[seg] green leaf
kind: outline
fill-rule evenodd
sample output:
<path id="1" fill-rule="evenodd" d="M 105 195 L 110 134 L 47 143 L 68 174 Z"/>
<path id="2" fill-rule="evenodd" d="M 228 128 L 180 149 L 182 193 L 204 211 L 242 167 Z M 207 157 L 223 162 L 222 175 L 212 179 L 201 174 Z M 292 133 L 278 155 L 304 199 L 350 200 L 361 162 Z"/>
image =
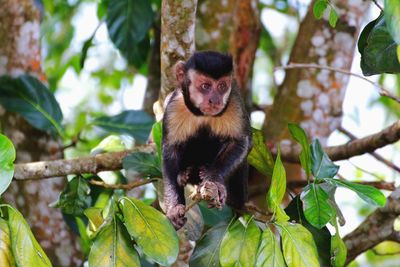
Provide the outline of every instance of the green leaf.
<path id="1" fill-rule="evenodd" d="M 135 152 L 123 158 L 123 168 L 126 170 L 133 170 L 144 176 L 147 176 L 151 178 L 158 178 L 162 177 L 161 165 L 156 155 L 148 153 L 142 152 Z"/>
<path id="2" fill-rule="evenodd" d="M 286 173 L 282 162 L 280 156 L 280 150 L 278 150 L 278 154 L 275 163 L 272 176 L 271 182 L 268 193 L 267 192 L 267 197 L 266 201 L 269 208 L 275 215 L 276 213 L 277 220 L 282 221 L 287 221 L 288 217 L 280 206 L 283 198 L 286 191 Z"/>
<path id="3" fill-rule="evenodd" d="M 311 172 L 311 154 L 307 136 L 304 130 L 299 126 L 297 124 L 289 123 L 288 126 L 290 132 L 293 138 L 301 145 L 302 149 L 301 153 L 300 154 L 300 161 L 302 166 L 306 173 L 307 177 L 309 177 Z"/>
<path id="4" fill-rule="evenodd" d="M 61 124 L 63 118 L 61 110 L 57 101 L 52 93 L 37 79 L 31 76 L 23 75 L 15 79 L 5 76 L 0 77 L 0 102 L 8 111 L 18 113 L 30 124 L 34 127 L 40 130 L 47 131 L 54 135 L 58 135 L 62 137 L 65 133 Z"/>
<path id="5" fill-rule="evenodd" d="M 397 44 L 400 44 L 400 4 L 398 0 L 385 0 L 384 3 L 384 12 L 385 20 L 387 23 L 387 27 L 390 34 Z"/>
<path id="6" fill-rule="evenodd" d="M 274 164 L 273 158 L 270 151 L 267 148 L 265 143 L 263 134 L 260 130 L 253 129 L 252 138 L 253 142 L 253 146 L 247 158 L 250 165 L 254 167 L 261 173 L 271 177 Z"/>
<path id="7" fill-rule="evenodd" d="M 208 230 L 203 236 L 196 244 L 196 246 L 190 259 L 189 266 L 194 267 L 210 267 L 219 266 L 219 252 L 221 243 L 224 236 L 226 232 L 228 227 L 228 223 L 224 222 L 219 224 L 218 224 Z"/>
<path id="8" fill-rule="evenodd" d="M 255 262 L 255 259 L 260 239 L 260 230 L 252 218 L 244 218 L 242 217 L 237 220 L 229 227 L 228 231 L 223 238 L 220 249 L 220 261 L 221 267 L 240 266 L 253 266 Z"/>
<path id="9" fill-rule="evenodd" d="M 340 237 L 337 223 L 336 218 L 334 218 L 333 223 L 334 226 L 336 231 L 335 235 L 332 236 L 331 243 L 331 255 L 332 255 L 331 259 L 331 263 L 333 267 L 343 267 L 345 264 L 347 256 L 347 248 L 344 242 Z"/>
<path id="10" fill-rule="evenodd" d="M 3 205 L 7 210 L 8 216 L 7 220 L 10 232 L 12 250 L 17 266 L 22 267 L 45 267 L 52 266 L 50 261 L 41 247 L 33 235 L 28 224 L 24 219 L 21 213 L 20 213 L 15 209 L 10 206 Z"/>
<path id="11" fill-rule="evenodd" d="M 15 262 L 14 257 L 12 254 L 11 240 L 10 235 L 10 230 L 7 223 L 4 219 L 0 218 L 0 266 L 5 267 L 14 267 L 16 266 Z"/>
<path id="12" fill-rule="evenodd" d="M 339 166 L 335 165 L 329 158 L 327 154 L 323 151 L 322 147 L 318 139 L 316 139 L 312 142 L 311 146 L 312 168 L 312 172 L 315 178 L 333 178 L 337 173 L 339 169 Z"/>
<path id="13" fill-rule="evenodd" d="M 60 208 L 62 212 L 68 214 L 72 215 L 77 216 L 83 215 L 85 209 L 87 209 L 91 204 L 90 188 L 88 181 L 80 176 L 75 177 L 68 183 L 63 191 L 60 195 L 59 199 L 55 206 L 55 207 Z"/>
<path id="14" fill-rule="evenodd" d="M 313 8 L 313 13 L 316 19 L 321 19 L 324 14 L 324 13 L 328 6 L 328 1 L 324 0 L 318 0 L 314 3 Z"/>
<path id="15" fill-rule="evenodd" d="M 289 204 L 285 209 L 285 211 L 290 217 L 290 221 L 292 222 L 294 221 L 304 226 L 312 235 L 318 251 L 319 260 L 320 266 L 329 266 L 331 261 L 331 256 L 330 252 L 331 248 L 331 234 L 327 227 L 322 227 L 324 228 L 319 229 L 311 225 L 306 219 L 304 215 L 302 203 L 299 196 L 296 196 Z"/>
<path id="16" fill-rule="evenodd" d="M 361 67 L 364 75 L 367 76 L 384 73 L 400 73 L 400 64 L 397 58 L 396 47 L 398 47 L 388 31 L 384 17 L 382 13 L 377 19 L 371 22 L 363 29 L 358 42 L 358 48 L 361 55 Z"/>
<path id="17" fill-rule="evenodd" d="M 228 223 L 232 220 L 233 214 L 233 213 L 232 209 L 228 206 L 227 205 L 223 206 L 221 210 L 220 210 L 216 208 L 208 208 L 208 204 L 205 202 L 201 202 L 198 204 L 202 214 L 204 222 L 205 225 L 211 227 L 218 224 L 223 222 Z"/>
<path id="18" fill-rule="evenodd" d="M 102 215 L 102 208 L 93 207 L 89 207 L 91 208 L 87 208 L 84 212 L 84 214 L 89 220 L 89 229 L 94 232 L 96 232 L 104 222 L 104 219 Z"/>
<path id="19" fill-rule="evenodd" d="M 284 267 L 285 265 L 281 249 L 279 243 L 276 239 L 275 235 L 268 226 L 264 231 L 261 236 L 261 243 L 258 250 L 257 256 L 257 260 L 255 266 L 258 267 L 271 267 L 269 266 L 278 267 Z"/>
<path id="20" fill-rule="evenodd" d="M 338 20 L 338 15 L 336 11 L 333 7 L 331 7 L 329 17 L 329 22 L 330 26 L 334 28 L 335 27 Z"/>
<path id="21" fill-rule="evenodd" d="M 122 223 L 114 216 L 112 220 L 102 228 L 96 237 L 90 251 L 88 259 L 89 265 L 91 267 L 121 267 L 130 266 L 134 267 L 136 266 L 140 267 L 140 263 L 138 255 L 131 242 L 130 237 Z"/>
<path id="22" fill-rule="evenodd" d="M 276 223 L 282 237 L 282 245 L 285 261 L 288 267 L 319 267 L 317 251 L 313 238 L 310 232 L 300 224 L 285 222 L 280 223 Z"/>
<path id="23" fill-rule="evenodd" d="M 133 136 L 137 142 L 141 143 L 145 143 L 149 136 L 151 128 L 154 122 L 154 119 L 144 111 L 129 110 L 121 113 L 117 115 L 110 117 L 106 116 L 98 118 L 93 121 L 93 124 L 102 128 L 107 131 L 114 132 L 120 134 L 127 134 Z"/>
<path id="24" fill-rule="evenodd" d="M 134 65 L 139 68 L 145 61 L 149 47 L 149 38 L 147 33 L 153 21 L 153 13 L 150 1 L 146 0 L 110 0 L 109 3 L 106 16 L 106 22 L 110 38 L 115 45 L 127 59 L 129 63 Z"/>
<path id="25" fill-rule="evenodd" d="M 382 192 L 374 187 L 367 185 L 360 184 L 338 179 L 325 179 L 325 181 L 335 184 L 335 185 L 347 188 L 355 192 L 361 198 L 368 203 L 373 205 L 380 206 L 384 206 L 386 203 L 386 198 Z"/>
<path id="26" fill-rule="evenodd" d="M 400 45 L 398 45 L 396 51 L 397 49 L 397 54 L 398 62 L 400 62 Z"/>
<path id="27" fill-rule="evenodd" d="M 84 42 L 81 53 L 80 62 L 80 68 L 83 69 L 84 67 L 85 62 L 89 48 L 93 45 L 93 40 L 96 34 L 96 33 L 100 26 L 102 22 L 102 20 L 96 28 L 92 35 Z M 101 7 L 101 3 L 99 3 L 98 6 L 98 8 Z"/>
<path id="28" fill-rule="evenodd" d="M 115 152 L 122 151 L 128 149 L 128 148 L 124 143 L 121 137 L 122 136 L 110 135 L 103 139 L 98 145 L 91 149 L 90 154 L 92 155 L 96 155 L 101 153 L 110 152 Z"/>
<path id="29" fill-rule="evenodd" d="M 329 196 L 318 184 L 312 183 L 306 186 L 301 194 L 301 199 L 303 203 L 303 208 L 305 217 L 310 224 L 319 229 L 325 226 L 332 218 L 335 214 L 335 211 L 328 202 Z"/>
<path id="30" fill-rule="evenodd" d="M 11 141 L 4 135 L 0 134 L 0 196 L 5 192 L 11 183 L 14 173 L 14 161 L 16 156 L 16 152 L 14 147 Z"/>
<path id="31" fill-rule="evenodd" d="M 159 160 L 159 162 L 161 162 L 162 156 L 162 122 L 161 121 L 154 123 L 154 124 L 152 128 L 152 134 L 153 140 L 156 145 L 157 153 Z"/>
<path id="32" fill-rule="evenodd" d="M 131 237 L 135 240 L 137 244 L 149 258 L 162 265 L 171 265 L 177 258 L 179 250 L 179 243 L 177 235 L 171 223 L 163 214 L 152 207 L 147 205 L 140 201 L 133 198 L 128 198 L 124 197 L 123 202 L 122 209 L 125 220 L 125 225 Z"/>

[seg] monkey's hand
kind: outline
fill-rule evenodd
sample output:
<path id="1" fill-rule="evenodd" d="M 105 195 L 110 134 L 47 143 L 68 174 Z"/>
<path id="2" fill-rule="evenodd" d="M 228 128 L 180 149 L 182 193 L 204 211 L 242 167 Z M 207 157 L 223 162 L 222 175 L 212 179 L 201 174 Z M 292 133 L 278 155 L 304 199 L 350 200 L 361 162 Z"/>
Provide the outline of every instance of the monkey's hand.
<path id="1" fill-rule="evenodd" d="M 215 207 L 219 209 L 221 209 L 225 204 L 227 193 L 226 194 L 226 189 L 224 185 L 220 183 L 215 181 L 205 180 L 200 185 L 198 189 L 202 199 L 208 202 L 208 207 L 211 208 Z"/>
<path id="2" fill-rule="evenodd" d="M 183 227 L 184 224 L 186 223 L 187 219 L 185 216 L 185 206 L 181 204 L 179 204 L 177 205 L 172 207 L 168 210 L 166 215 L 169 219 L 173 225 L 176 230 L 178 230 Z"/>
<path id="3" fill-rule="evenodd" d="M 179 186 L 183 187 L 188 183 L 191 171 L 191 168 L 187 168 L 186 170 L 180 172 L 177 177 L 177 182 Z"/>

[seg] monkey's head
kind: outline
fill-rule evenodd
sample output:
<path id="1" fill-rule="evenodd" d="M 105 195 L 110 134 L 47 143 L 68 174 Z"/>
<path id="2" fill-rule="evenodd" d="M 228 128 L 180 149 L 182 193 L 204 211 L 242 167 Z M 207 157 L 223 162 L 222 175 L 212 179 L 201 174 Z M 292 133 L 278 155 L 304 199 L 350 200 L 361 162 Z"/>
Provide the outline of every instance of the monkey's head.
<path id="1" fill-rule="evenodd" d="M 193 114 L 200 116 L 218 116 L 223 112 L 229 99 L 232 83 L 232 73 L 233 65 L 231 56 L 212 51 L 204 51 L 200 52 L 196 52 L 186 63 L 181 61 L 176 64 L 175 71 L 176 77 L 178 82 L 178 86 L 182 89 L 183 94 L 186 105 Z"/>

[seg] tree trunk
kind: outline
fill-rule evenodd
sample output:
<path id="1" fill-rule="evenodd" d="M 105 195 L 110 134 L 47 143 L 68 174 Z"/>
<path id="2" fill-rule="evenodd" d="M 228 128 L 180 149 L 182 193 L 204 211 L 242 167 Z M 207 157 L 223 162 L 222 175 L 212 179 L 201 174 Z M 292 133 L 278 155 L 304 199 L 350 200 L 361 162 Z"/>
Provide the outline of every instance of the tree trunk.
<path id="1" fill-rule="evenodd" d="M 38 181 L 13 182 L 4 196 L 5 200 L 18 208 L 26 218 L 32 228 L 34 234 L 49 257 L 54 266 L 79 266 L 82 262 L 82 256 L 79 250 L 79 243 L 77 239 L 69 230 L 63 219 L 62 215 L 58 209 L 49 208 L 49 204 L 57 200 L 60 192 L 63 188 L 65 182 L 63 178 L 57 178 Z M 39 12 L 35 6 L 33 0 L 2 0 L 0 11 L 0 75 L 9 75 L 15 77 L 27 73 L 44 81 L 45 77 L 41 68 L 40 37 L 40 19 Z M 4 109 L 0 107 L 0 120 L 4 133 L 11 139 L 17 150 L 17 163 L 62 158 L 63 154 L 61 143 L 47 134 L 33 128 L 19 116 L 7 113 Z"/>

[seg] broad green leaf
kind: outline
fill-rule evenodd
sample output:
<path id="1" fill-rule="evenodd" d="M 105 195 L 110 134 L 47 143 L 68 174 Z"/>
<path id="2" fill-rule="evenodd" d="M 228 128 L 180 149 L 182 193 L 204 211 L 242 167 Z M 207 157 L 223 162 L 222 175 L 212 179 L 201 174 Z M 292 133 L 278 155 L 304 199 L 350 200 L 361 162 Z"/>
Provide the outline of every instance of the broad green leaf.
<path id="1" fill-rule="evenodd" d="M 242 217 L 237 220 L 229 227 L 228 231 L 223 238 L 220 249 L 220 261 L 221 267 L 242 266 L 253 266 L 255 262 L 255 259 L 261 235 L 260 230 L 252 218 L 244 218 Z"/>
<path id="2" fill-rule="evenodd" d="M 344 242 L 341 238 L 339 234 L 336 218 L 334 218 L 334 224 L 336 231 L 335 235 L 332 236 L 331 243 L 331 263 L 333 267 L 343 267 L 345 264 L 347 256 L 347 248 Z"/>
<path id="3" fill-rule="evenodd" d="M 76 223 L 77 229 L 79 233 L 79 237 L 80 248 L 84 255 L 86 256 L 89 254 L 91 247 L 92 243 L 90 238 L 89 237 L 87 230 L 86 224 L 84 220 L 82 218 L 84 217 L 74 217 Z"/>
<path id="4" fill-rule="evenodd" d="M 284 267 L 285 265 L 281 249 L 279 243 L 276 239 L 275 235 L 268 226 L 264 231 L 261 236 L 261 243 L 258 249 L 256 265 L 254 266 L 259 267 Z"/>
<path id="5" fill-rule="evenodd" d="M 233 215 L 233 211 L 230 207 L 226 205 L 220 210 L 216 208 L 208 208 L 208 204 L 205 202 L 201 202 L 198 204 L 202 214 L 204 220 L 204 224 L 211 227 L 218 224 L 223 222 L 228 223 L 232 220 Z"/>
<path id="6" fill-rule="evenodd" d="M 386 198 L 382 192 L 374 187 L 367 185 L 360 184 L 338 179 L 325 179 L 325 181 L 330 182 L 338 186 L 344 187 L 349 189 L 355 192 L 361 198 L 368 203 L 374 205 L 380 206 L 384 206 L 386 203 Z"/>
<path id="7" fill-rule="evenodd" d="M 326 0 L 318 0 L 314 3 L 313 7 L 313 11 L 315 18 L 320 19 L 321 19 L 324 14 L 324 13 L 328 6 L 328 1 Z"/>
<path id="8" fill-rule="evenodd" d="M 153 154 L 142 152 L 135 152 L 123 158 L 123 168 L 126 170 L 133 170 L 139 173 L 144 176 L 147 176 L 151 178 L 158 177 L 162 177 L 161 164 L 158 160 L 157 156 Z"/>
<path id="9" fill-rule="evenodd" d="M 78 176 L 72 179 L 66 186 L 62 193 L 61 193 L 58 201 L 54 207 L 60 208 L 62 212 L 68 214 L 72 215 L 77 216 L 83 215 L 84 210 L 90 206 L 91 202 L 90 189 L 88 181 L 84 177 Z"/>
<path id="10" fill-rule="evenodd" d="M 175 262 L 179 251 L 179 244 L 177 234 L 169 220 L 163 214 L 152 207 L 147 205 L 140 201 L 133 198 L 128 198 L 124 197 L 123 202 L 122 209 L 125 220 L 125 225 L 129 233 L 136 243 L 149 258 L 162 265 L 170 265 Z"/>
<path id="11" fill-rule="evenodd" d="M 51 262 L 47 257 L 43 250 L 33 235 L 28 224 L 24 219 L 21 213 L 20 213 L 15 209 L 8 205 L 6 206 L 2 206 L 7 208 L 8 216 L 7 220 L 10 231 L 11 243 L 13 255 L 18 267 L 45 267 L 52 266 Z"/>
<path id="12" fill-rule="evenodd" d="M 364 75 L 367 76 L 384 73 L 400 73 L 400 64 L 398 60 L 396 50 L 397 46 L 387 29 L 383 13 L 375 20 L 371 22 L 363 29 L 358 42 L 358 49 L 361 55 L 361 67 Z"/>
<path id="13" fill-rule="evenodd" d="M 105 138 L 96 146 L 90 151 L 91 155 L 94 155 L 106 152 L 116 152 L 126 150 L 127 148 L 123 142 L 122 138 L 119 136 L 114 135 L 110 135 Z"/>
<path id="14" fill-rule="evenodd" d="M 12 253 L 11 241 L 10 232 L 7 222 L 4 219 L 0 218 L 0 266 L 5 267 L 14 267 L 16 266 L 13 254 Z"/>
<path id="15" fill-rule="evenodd" d="M 334 28 L 335 27 L 338 20 L 338 15 L 336 11 L 332 6 L 330 9 L 329 20 L 329 22 L 330 26 Z"/>
<path id="16" fill-rule="evenodd" d="M 258 130 L 253 129 L 252 138 L 253 142 L 253 146 L 248 156 L 248 160 L 249 164 L 256 168 L 259 172 L 267 176 L 271 176 L 274 164 L 273 158 L 270 151 L 267 149 L 262 132 Z"/>
<path id="17" fill-rule="evenodd" d="M 318 184 L 312 183 L 306 186 L 301 194 L 301 199 L 303 203 L 303 208 L 305 217 L 310 224 L 319 229 L 325 226 L 332 218 L 335 214 L 335 212 L 328 202 L 329 196 Z"/>
<path id="18" fill-rule="evenodd" d="M 286 263 L 288 267 L 319 267 L 318 257 L 317 250 L 312 236 L 310 232 L 300 224 L 285 222 L 281 223 L 276 223 L 276 225 L 280 231 L 281 235 L 281 239 L 283 252 Z"/>
<path id="19" fill-rule="evenodd" d="M 120 134 L 127 134 L 133 136 L 137 142 L 141 143 L 145 143 L 149 136 L 151 128 L 154 122 L 154 119 L 144 111 L 129 110 L 121 113 L 117 115 L 109 117 L 106 116 L 98 118 L 93 121 L 93 124 L 102 128 L 107 131 L 114 132 Z"/>
<path id="20" fill-rule="evenodd" d="M 149 39 L 147 33 L 153 21 L 153 13 L 150 1 L 146 0 L 110 0 L 109 3 L 106 15 L 106 22 L 110 38 L 115 45 L 127 59 L 129 63 L 133 64 L 138 68 L 145 60 L 149 45 Z"/>
<path id="21" fill-rule="evenodd" d="M 307 175 L 307 177 L 309 177 L 311 172 L 311 155 L 310 148 L 308 142 L 307 136 L 304 130 L 299 126 L 297 124 L 289 123 L 288 126 L 290 132 L 293 138 L 301 145 L 302 149 L 300 155 L 300 160 L 301 164 Z"/>
<path id="22" fill-rule="evenodd" d="M 312 172 L 315 178 L 319 179 L 320 178 L 333 178 L 337 173 L 339 169 L 339 166 L 335 165 L 329 158 L 327 154 L 323 151 L 322 147 L 318 139 L 316 139 L 312 142 L 311 146 L 312 168 Z"/>
<path id="23" fill-rule="evenodd" d="M 385 0 L 384 3 L 384 12 L 385 20 L 387 23 L 387 27 L 390 34 L 397 44 L 400 44 L 400 4 L 398 0 Z"/>
<path id="24" fill-rule="evenodd" d="M 34 127 L 40 130 L 47 131 L 54 135 L 64 136 L 64 131 L 61 124 L 63 117 L 60 107 L 53 94 L 37 79 L 31 76 L 23 75 L 18 78 L 14 79 L 6 76 L 0 77 L 0 103 L 9 111 L 18 113 L 30 124 Z"/>
<path id="25" fill-rule="evenodd" d="M 159 160 L 161 163 L 162 153 L 162 122 L 160 121 L 155 123 L 154 124 L 152 128 L 152 134 L 153 140 L 156 145 L 157 153 Z"/>
<path id="26" fill-rule="evenodd" d="M 129 266 L 136 267 L 140 267 L 140 263 L 138 255 L 130 239 L 130 237 L 122 223 L 115 216 L 107 225 L 103 226 L 95 239 L 90 251 L 89 258 L 88 256 L 89 267 L 124 267 Z"/>
<path id="27" fill-rule="evenodd" d="M 16 156 L 16 152 L 14 147 L 11 141 L 5 136 L 1 134 L 0 135 L 0 196 L 5 192 L 11 183 L 14 173 L 14 161 Z"/>
<path id="28" fill-rule="evenodd" d="M 284 211 L 290 216 L 290 221 L 292 222 L 294 221 L 304 226 L 312 235 L 318 251 L 318 259 L 321 266 L 329 266 L 331 262 L 331 256 L 330 252 L 331 248 L 331 234 L 327 227 L 322 227 L 324 228 L 319 229 L 311 225 L 306 219 L 304 215 L 302 203 L 299 196 L 296 196 L 289 204 Z"/>
<path id="29" fill-rule="evenodd" d="M 85 209 L 84 214 L 89 220 L 89 229 L 94 232 L 96 232 L 103 223 L 104 221 L 104 219 L 102 215 L 102 208 L 92 207 Z"/>
<path id="30" fill-rule="evenodd" d="M 280 206 L 283 198 L 286 191 L 286 173 L 282 162 L 280 156 L 280 150 L 278 150 L 278 154 L 275 163 L 272 176 L 271 182 L 267 196 L 267 204 L 269 208 L 276 216 L 279 221 L 287 221 L 288 217 L 285 213 Z"/>
<path id="31" fill-rule="evenodd" d="M 228 223 L 222 222 L 209 229 L 197 243 L 190 260 L 189 266 L 194 267 L 212 267 L 219 266 L 219 252 L 221 243 L 224 236 L 226 232 L 228 227 Z"/>

